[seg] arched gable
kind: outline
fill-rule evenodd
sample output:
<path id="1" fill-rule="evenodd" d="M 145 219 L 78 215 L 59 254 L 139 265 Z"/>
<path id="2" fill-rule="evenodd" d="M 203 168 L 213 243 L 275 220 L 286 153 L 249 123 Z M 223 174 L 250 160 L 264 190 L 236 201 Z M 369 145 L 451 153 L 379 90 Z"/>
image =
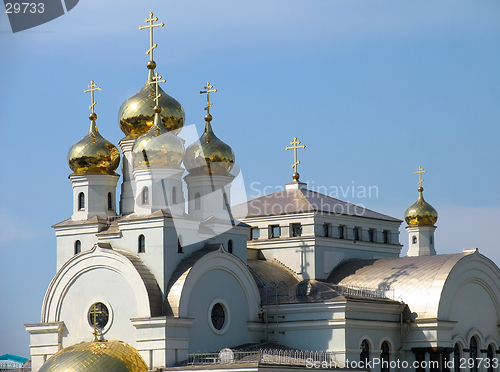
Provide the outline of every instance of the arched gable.
<path id="1" fill-rule="evenodd" d="M 191 293 L 198 280 L 206 273 L 213 270 L 221 270 L 230 274 L 240 285 L 244 292 L 248 305 L 250 319 L 257 320 L 259 311 L 260 301 L 260 297 L 258 289 L 252 276 L 243 262 L 233 255 L 228 253 L 222 247 L 214 251 L 203 249 L 195 253 L 179 264 L 173 274 L 170 282 L 168 286 L 166 301 L 166 311 L 172 315 L 179 317 L 187 317 L 189 304 L 191 299 Z"/>
<path id="2" fill-rule="evenodd" d="M 93 270 L 108 270 L 119 274 L 132 288 L 138 308 L 138 317 L 144 317 L 157 316 L 162 314 L 161 295 L 159 287 L 153 275 L 140 259 L 128 252 L 99 247 L 96 243 L 92 249 L 88 250 L 74 256 L 63 265 L 51 281 L 43 301 L 41 319 L 42 323 L 64 321 L 60 316 L 64 299 L 71 287 L 81 276 Z M 100 291 L 96 287 L 96 292 Z"/>
<path id="3" fill-rule="evenodd" d="M 471 292 L 484 292 L 487 296 L 490 302 L 491 310 L 495 315 L 497 324 L 500 323 L 500 271 L 494 263 L 477 252 L 465 256 L 455 264 L 446 279 L 441 292 L 438 311 L 437 315 L 439 319 L 448 320 L 455 320 L 450 318 L 451 314 L 454 309 L 454 302 L 460 295 L 464 295 L 463 291 L 474 287 L 477 290 Z M 470 304 L 480 311 L 485 311 L 484 307 L 488 304 L 481 304 L 481 306 L 476 306 L 479 304 Z"/>

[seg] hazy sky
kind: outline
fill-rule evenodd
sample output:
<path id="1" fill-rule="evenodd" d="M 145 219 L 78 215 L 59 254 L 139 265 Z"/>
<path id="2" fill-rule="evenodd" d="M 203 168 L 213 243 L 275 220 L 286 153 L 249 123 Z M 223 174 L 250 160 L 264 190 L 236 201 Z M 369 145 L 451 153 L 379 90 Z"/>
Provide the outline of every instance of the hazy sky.
<path id="1" fill-rule="evenodd" d="M 50 226 L 72 216 L 72 191 L 66 158 L 68 149 L 88 132 L 89 96 L 83 93 L 92 78 L 103 90 L 96 93 L 97 126 L 104 137 L 116 144 L 123 136 L 116 118 L 121 103 L 140 89 L 147 78 L 149 32 L 137 30 L 151 10 L 166 26 L 155 30 L 157 71 L 168 81 L 161 86 L 185 107 L 187 124 L 195 124 L 201 134 L 206 98 L 198 93 L 208 79 L 219 91 L 212 95 L 213 128 L 217 135 L 234 149 L 246 185 L 248 199 L 278 189 L 291 180 L 293 154 L 284 150 L 295 135 L 308 147 L 301 152 L 299 172 L 311 188 L 339 192 L 338 197 L 402 219 L 405 209 L 417 199 L 418 177 L 413 173 L 419 165 L 425 167 L 424 196 L 439 212 L 436 246 L 438 253 L 461 252 L 463 248 L 474 247 L 500 265 L 499 222 L 500 215 L 499 170 L 500 150 L 500 2 L 491 0 L 409 1 L 348 0 L 304 1 L 152 1 L 83 0 L 66 15 L 33 29 L 12 35 L 6 14 L 0 14 L 0 120 L 3 166 L 0 178 L 0 354 L 8 353 L 29 356 L 29 336 L 22 324 L 39 322 L 43 296 L 55 272 L 55 235 Z M 360 187 L 376 186 L 378 193 L 366 198 L 356 194 Z M 405 255 L 408 237 L 402 224 L 400 239 Z M 179 135 L 189 137 L 187 130 Z"/>

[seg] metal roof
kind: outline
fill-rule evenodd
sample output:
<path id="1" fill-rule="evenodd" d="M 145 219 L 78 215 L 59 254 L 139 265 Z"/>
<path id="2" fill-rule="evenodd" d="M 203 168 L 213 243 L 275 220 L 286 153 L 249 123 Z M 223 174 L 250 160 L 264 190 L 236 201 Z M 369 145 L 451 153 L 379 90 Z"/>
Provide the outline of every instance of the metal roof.
<path id="1" fill-rule="evenodd" d="M 367 209 L 317 192 L 305 189 L 286 189 L 267 195 L 261 197 L 232 207 L 232 211 L 235 218 L 239 218 L 287 214 L 313 212 L 313 211 L 340 215 L 348 215 L 398 222 L 402 222 L 402 220 Z"/>

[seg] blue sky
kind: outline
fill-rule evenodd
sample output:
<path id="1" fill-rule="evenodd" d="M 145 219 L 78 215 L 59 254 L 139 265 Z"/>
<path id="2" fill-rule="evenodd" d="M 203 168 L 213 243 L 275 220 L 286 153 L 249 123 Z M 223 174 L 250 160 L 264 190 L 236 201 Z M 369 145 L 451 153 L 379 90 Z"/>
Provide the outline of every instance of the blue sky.
<path id="1" fill-rule="evenodd" d="M 28 31 L 12 34 L 5 14 L 0 14 L 0 97 L 3 169 L 0 178 L 0 299 L 0 352 L 29 356 L 29 338 L 22 324 L 39 322 L 44 293 L 55 272 L 55 236 L 50 226 L 71 216 L 72 198 L 66 155 L 69 148 L 87 133 L 90 96 L 82 94 L 92 78 L 103 90 L 96 94 L 97 123 L 101 134 L 116 145 L 123 136 L 116 119 L 121 102 L 141 89 L 147 76 L 145 52 L 149 45 L 148 32 L 137 29 L 152 10 L 166 26 L 155 31 L 157 71 L 168 81 L 161 87 L 184 106 L 187 122 L 202 132 L 205 98 L 198 93 L 208 79 L 219 91 L 212 96 L 215 134 L 233 147 L 246 184 L 248 198 L 256 197 L 264 189 L 275 191 L 291 180 L 293 155 L 284 149 L 295 135 L 308 147 L 299 154 L 301 180 L 309 182 L 311 188 L 325 187 L 329 190 L 376 186 L 378 194 L 364 198 L 338 195 L 342 199 L 400 218 L 417 197 L 418 177 L 413 173 L 420 164 L 429 172 L 424 175 L 425 197 L 439 212 L 436 246 L 438 253 L 458 252 L 473 246 L 500 265 L 500 248 L 497 223 L 500 216 L 499 169 L 500 149 L 500 2 L 491 0 L 393 1 L 352 0 L 302 1 L 115 1 L 83 0 L 66 15 Z M 407 237 L 403 223 L 399 240 L 406 245 Z"/>

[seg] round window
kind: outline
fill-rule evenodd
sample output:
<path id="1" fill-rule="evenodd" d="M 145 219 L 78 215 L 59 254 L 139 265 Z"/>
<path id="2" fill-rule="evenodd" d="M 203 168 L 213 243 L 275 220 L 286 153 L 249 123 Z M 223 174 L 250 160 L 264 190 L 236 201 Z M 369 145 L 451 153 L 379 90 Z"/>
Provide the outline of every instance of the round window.
<path id="1" fill-rule="evenodd" d="M 221 303 L 217 303 L 212 307 L 211 314 L 211 322 L 215 329 L 220 330 L 221 330 L 224 325 L 225 321 L 225 315 L 224 308 Z"/>
<path id="2" fill-rule="evenodd" d="M 100 302 L 96 302 L 89 309 L 87 317 L 90 325 L 92 327 L 96 326 L 96 328 L 102 331 L 107 324 L 109 320 L 109 312 L 107 306 Z"/>

